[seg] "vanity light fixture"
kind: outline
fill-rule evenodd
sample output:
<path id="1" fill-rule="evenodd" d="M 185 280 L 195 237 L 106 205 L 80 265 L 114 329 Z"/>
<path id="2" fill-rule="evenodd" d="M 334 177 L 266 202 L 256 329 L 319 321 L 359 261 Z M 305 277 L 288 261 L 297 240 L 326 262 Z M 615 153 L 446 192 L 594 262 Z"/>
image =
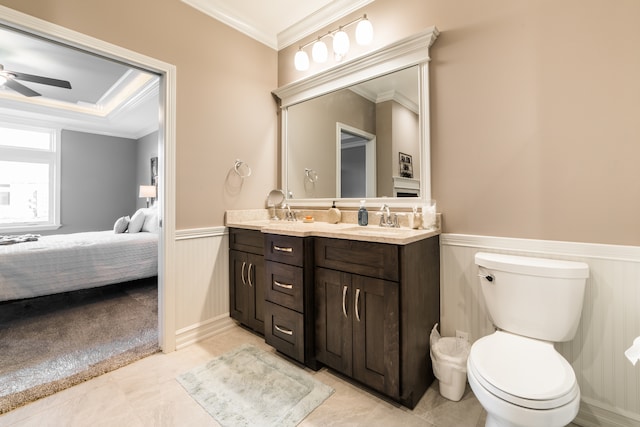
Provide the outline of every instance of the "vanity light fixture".
<path id="1" fill-rule="evenodd" d="M 328 49 L 326 44 L 320 38 L 313 44 L 312 51 L 312 57 L 314 61 L 318 63 L 323 63 L 327 61 L 328 55 Z"/>
<path id="2" fill-rule="evenodd" d="M 318 37 L 317 39 L 300 46 L 294 57 L 294 64 L 297 71 L 304 71 L 308 69 L 310 64 L 309 57 L 304 49 L 313 44 L 312 53 L 312 57 L 315 63 L 323 63 L 327 60 L 328 54 L 328 49 L 326 44 L 322 39 L 326 37 L 332 37 L 333 41 L 332 45 L 335 60 L 340 61 L 345 57 L 349 50 L 350 46 L 350 39 L 344 29 L 354 24 L 358 23 L 355 34 L 357 44 L 362 45 L 368 45 L 373 39 L 373 27 L 366 14 L 338 28 Z"/>

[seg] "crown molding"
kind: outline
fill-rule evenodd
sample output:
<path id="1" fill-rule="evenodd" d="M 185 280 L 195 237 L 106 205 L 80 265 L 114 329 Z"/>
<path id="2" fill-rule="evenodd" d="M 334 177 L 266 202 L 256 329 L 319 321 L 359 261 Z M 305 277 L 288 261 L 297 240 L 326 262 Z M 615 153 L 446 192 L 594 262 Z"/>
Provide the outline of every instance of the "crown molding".
<path id="1" fill-rule="evenodd" d="M 278 50 L 277 35 L 272 35 L 265 32 L 238 16 L 225 5 L 223 1 L 213 0 L 181 0 L 182 2 L 219 21 L 256 40 L 264 44 L 273 49 Z"/>
<path id="2" fill-rule="evenodd" d="M 376 0 L 335 0 L 319 10 L 277 34 L 270 34 L 260 29 L 253 23 L 239 16 L 227 6 L 223 0 L 181 0 L 182 2 L 219 21 L 256 40 L 275 50 L 280 50 L 317 31 L 337 20 Z"/>

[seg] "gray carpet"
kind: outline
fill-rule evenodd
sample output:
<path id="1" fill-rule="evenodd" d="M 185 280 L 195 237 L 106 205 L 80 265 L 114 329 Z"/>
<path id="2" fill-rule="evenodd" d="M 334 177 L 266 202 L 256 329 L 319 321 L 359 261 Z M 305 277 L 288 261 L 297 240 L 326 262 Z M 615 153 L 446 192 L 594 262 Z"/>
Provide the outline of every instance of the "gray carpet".
<path id="1" fill-rule="evenodd" d="M 269 427 L 280 427 L 295 426 L 334 392 L 332 388 L 317 380 L 303 369 L 271 353 L 247 344 L 216 358 L 205 364 L 177 377 L 178 381 L 201 406 L 224 427 L 254 426 Z"/>
<path id="2" fill-rule="evenodd" d="M 0 414 L 32 401 L 46 396 L 127 364 L 158 351 L 157 279 L 153 278 L 94 289 L 79 291 L 0 304 Z"/>

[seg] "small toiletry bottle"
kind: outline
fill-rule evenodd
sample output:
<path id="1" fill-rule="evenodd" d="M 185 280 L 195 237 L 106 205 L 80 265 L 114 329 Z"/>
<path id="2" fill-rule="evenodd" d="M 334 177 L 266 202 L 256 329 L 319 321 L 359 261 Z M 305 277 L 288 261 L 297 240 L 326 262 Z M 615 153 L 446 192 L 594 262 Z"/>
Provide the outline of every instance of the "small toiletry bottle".
<path id="1" fill-rule="evenodd" d="M 336 207 L 335 202 L 334 200 L 331 207 L 328 211 L 327 222 L 333 224 L 335 224 L 339 222 L 341 218 L 341 214 L 340 210 Z"/>
<path id="2" fill-rule="evenodd" d="M 365 200 L 361 200 L 360 203 L 360 207 L 358 211 L 358 224 L 361 226 L 367 226 L 368 224 L 368 212 L 365 206 Z"/>

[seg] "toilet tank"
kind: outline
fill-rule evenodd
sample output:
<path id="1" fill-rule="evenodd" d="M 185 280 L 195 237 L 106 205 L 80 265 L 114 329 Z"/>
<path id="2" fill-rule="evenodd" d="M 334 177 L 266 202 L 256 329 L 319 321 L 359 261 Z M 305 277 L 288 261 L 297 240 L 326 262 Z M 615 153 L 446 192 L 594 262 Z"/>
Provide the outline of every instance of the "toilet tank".
<path id="1" fill-rule="evenodd" d="M 479 268 L 480 284 L 489 315 L 494 325 L 500 329 L 520 335 L 542 340 L 556 342 L 569 341 L 574 337 L 580 320 L 586 283 L 589 273 L 588 264 L 578 262 L 480 252 L 475 254 L 475 262 Z"/>

